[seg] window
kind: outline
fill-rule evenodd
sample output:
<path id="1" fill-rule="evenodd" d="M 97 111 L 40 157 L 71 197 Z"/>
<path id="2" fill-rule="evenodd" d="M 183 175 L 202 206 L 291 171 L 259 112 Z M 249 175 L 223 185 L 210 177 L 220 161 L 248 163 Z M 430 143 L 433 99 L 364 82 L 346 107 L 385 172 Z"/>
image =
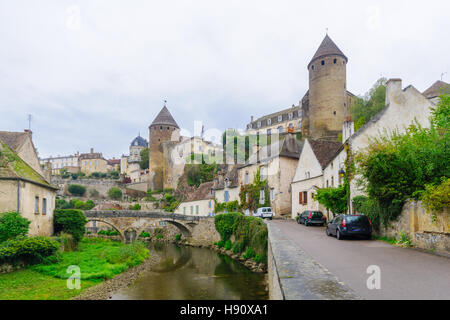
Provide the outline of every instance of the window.
<path id="1" fill-rule="evenodd" d="M 312 68 L 313 71 L 314 69 L 314 65 L 313 64 L 311 68 Z"/>
<path id="2" fill-rule="evenodd" d="M 212 206 L 211 199 L 208 204 L 208 207 L 211 208 Z"/>
<path id="3" fill-rule="evenodd" d="M 259 122 L 261 121 L 257 122 L 257 128 L 260 128 L 261 126 L 261 122 Z"/>
<path id="4" fill-rule="evenodd" d="M 293 113 L 292 112 L 288 114 L 289 121 L 290 119 L 291 121 L 293 117 Z"/>
<path id="5" fill-rule="evenodd" d="M 35 213 L 39 213 L 39 198 L 37 195 L 35 198 Z"/>
<path id="6" fill-rule="evenodd" d="M 193 212 L 193 207 L 191 204 L 190 209 L 190 213 L 192 216 Z"/>
<path id="7" fill-rule="evenodd" d="M 334 176 L 332 176 L 331 179 L 331 186 L 334 187 Z"/>
<path id="8" fill-rule="evenodd" d="M 278 118 L 278 122 L 282 122 L 282 115 L 279 115 Z"/>
<path id="9" fill-rule="evenodd" d="M 247 185 L 249 182 L 249 174 L 247 171 L 245 174 L 245 184 Z"/>
<path id="10" fill-rule="evenodd" d="M 302 116 L 302 110 L 299 110 L 298 113 L 298 117 L 301 118 Z"/>
<path id="11" fill-rule="evenodd" d="M 329 182 L 327 178 L 326 183 L 326 188 L 330 187 L 329 186 Z"/>
<path id="12" fill-rule="evenodd" d="M 278 132 L 281 133 L 283 132 L 283 127 L 281 126 L 279 127 L 278 128 Z"/>
<path id="13" fill-rule="evenodd" d="M 260 197 L 259 202 L 260 204 L 264 204 L 265 200 L 265 191 L 266 190 L 262 189 L 260 191 Z"/>
<path id="14" fill-rule="evenodd" d="M 271 135 L 271 131 L 273 130 L 269 129 L 267 131 L 267 135 Z"/>
<path id="15" fill-rule="evenodd" d="M 183 207 L 183 214 L 186 214 L 186 207 Z"/>
<path id="16" fill-rule="evenodd" d="M 307 204 L 307 191 L 304 191 L 303 194 L 303 203 L 306 204 Z"/>
<path id="17" fill-rule="evenodd" d="M 325 61 L 323 59 L 321 62 L 321 65 L 324 65 L 325 63 Z"/>
<path id="18" fill-rule="evenodd" d="M 164 127 L 160 126 L 160 130 L 164 129 L 162 128 Z"/>
<path id="19" fill-rule="evenodd" d="M 43 198 L 42 211 L 43 214 L 46 214 L 47 212 L 47 199 L 45 198 Z"/>
<path id="20" fill-rule="evenodd" d="M 210 195 L 214 195 L 214 190 L 212 187 L 210 190 Z"/>
<path id="21" fill-rule="evenodd" d="M 167 130 L 170 130 L 170 127 L 167 127 Z"/>
<path id="22" fill-rule="evenodd" d="M 229 191 L 225 191 L 224 194 L 224 202 L 228 202 L 229 200 Z"/>
<path id="23" fill-rule="evenodd" d="M 250 194 L 246 193 L 245 201 L 248 202 L 249 200 L 249 195 Z"/>
<path id="24" fill-rule="evenodd" d="M 298 127 L 301 128 L 302 128 L 302 121 L 301 119 L 298 123 Z"/>
<path id="25" fill-rule="evenodd" d="M 271 119 L 267 119 L 267 125 L 271 125 Z"/>
<path id="26" fill-rule="evenodd" d="M 334 110 L 333 114 L 336 115 L 336 110 Z"/>
<path id="27" fill-rule="evenodd" d="M 225 180 L 225 187 L 228 187 L 229 185 L 229 181 L 227 177 Z"/>
<path id="28" fill-rule="evenodd" d="M 289 130 L 293 130 L 293 124 L 291 123 L 289 123 Z"/>
<path id="29" fill-rule="evenodd" d="M 199 205 L 196 205 L 196 213 L 198 216 L 199 212 Z"/>
<path id="30" fill-rule="evenodd" d="M 333 62 L 335 65 L 337 63 L 337 59 L 334 59 Z"/>
<path id="31" fill-rule="evenodd" d="M 263 167 L 261 167 L 260 172 L 260 181 L 264 181 L 265 179 L 265 168 Z"/>
<path id="32" fill-rule="evenodd" d="M 303 204 L 303 193 L 301 192 L 299 192 L 299 204 Z"/>
<path id="33" fill-rule="evenodd" d="M 273 201 L 274 201 L 274 188 L 271 188 L 270 191 L 270 200 Z"/>

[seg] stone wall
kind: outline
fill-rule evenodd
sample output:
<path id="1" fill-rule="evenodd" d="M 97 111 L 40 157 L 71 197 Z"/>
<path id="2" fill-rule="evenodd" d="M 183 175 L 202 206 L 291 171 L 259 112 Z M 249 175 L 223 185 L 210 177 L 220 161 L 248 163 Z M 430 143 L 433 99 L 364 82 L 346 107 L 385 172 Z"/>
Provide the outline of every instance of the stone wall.
<path id="1" fill-rule="evenodd" d="M 67 191 L 68 187 L 72 184 L 78 184 L 86 187 L 86 194 L 87 196 L 90 189 L 96 189 L 99 193 L 100 197 L 106 198 L 108 190 L 113 187 L 119 187 L 124 194 L 125 192 L 124 186 L 117 180 L 103 179 L 79 179 L 75 180 L 69 179 L 63 179 L 56 177 L 52 177 L 52 184 L 59 187 L 58 195 L 69 195 Z"/>
<path id="2" fill-rule="evenodd" d="M 448 209 L 435 214 L 435 220 L 431 213 L 426 210 L 421 201 L 408 201 L 404 206 L 401 214 L 395 221 L 391 222 L 389 227 L 380 229 L 380 235 L 397 238 L 403 233 L 411 240 L 413 245 L 420 248 L 441 251 L 450 253 L 450 214 Z"/>

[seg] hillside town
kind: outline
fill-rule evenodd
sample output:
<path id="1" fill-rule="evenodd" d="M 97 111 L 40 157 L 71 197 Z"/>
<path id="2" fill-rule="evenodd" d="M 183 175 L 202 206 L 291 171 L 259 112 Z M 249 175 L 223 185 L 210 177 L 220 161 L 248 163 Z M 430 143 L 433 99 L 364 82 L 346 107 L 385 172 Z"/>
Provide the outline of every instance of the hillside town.
<path id="1" fill-rule="evenodd" d="M 240 114 L 249 120 L 245 128 L 229 128 L 213 139 L 206 126 L 191 136 L 185 136 L 179 124 L 183 114 L 171 113 L 171 103 L 149 107 L 148 131 L 129 137 L 128 153 L 109 158 L 89 145 L 70 154 L 40 157 L 37 148 L 41 142 L 34 139 L 32 130 L 0 131 L 0 214 L 0 232 L 25 223 L 27 229 L 16 239 L 1 235 L 0 244 L 0 277 L 22 269 L 10 258 L 3 258 L 3 247 L 21 239 L 51 239 L 58 236 L 64 248 L 64 237 L 73 238 L 82 249 L 90 241 L 100 238 L 138 246 L 142 241 L 171 242 L 188 246 L 213 249 L 223 255 L 227 255 L 252 271 L 263 275 L 266 290 L 261 296 L 246 296 L 255 299 L 358 299 L 367 292 L 366 299 L 407 298 L 406 293 L 374 293 L 352 279 L 352 269 L 337 265 L 324 258 L 331 251 L 338 251 L 339 241 L 329 242 L 329 235 L 339 240 L 359 234 L 361 225 L 352 229 L 351 222 L 364 216 L 368 228 L 363 235 L 364 240 L 343 242 L 343 248 L 353 252 L 378 246 L 380 251 L 372 256 L 397 257 L 417 271 L 420 258 L 426 270 L 428 258 L 430 272 L 447 272 L 450 249 L 448 118 L 450 103 L 450 83 L 432 78 L 427 89 L 422 91 L 400 78 L 379 78 L 367 92 L 349 92 L 346 74 L 354 72 L 351 66 L 352 59 L 327 33 L 309 61 L 304 61 L 304 79 L 308 78 L 308 91 L 298 93 L 299 101 L 283 108 L 274 107 L 269 114 Z M 299 270 L 308 270 L 309 259 L 317 259 L 329 269 L 319 276 L 339 286 L 339 293 L 321 291 L 295 273 Z M 432 286 L 423 289 L 425 299 L 449 299 L 448 276 L 432 295 Z M 139 247 L 142 256 L 124 269 L 134 267 L 147 259 L 144 247 Z M 31 263 L 33 272 L 46 272 L 50 265 Z M 227 219 L 236 219 L 229 232 L 220 227 Z M 261 235 L 266 235 L 260 248 L 255 239 Z M 365 261 L 360 265 L 366 278 L 366 265 L 373 264 Z M 246 223 L 259 231 L 250 230 L 245 238 Z M 331 273 L 344 281 L 345 285 L 332 278 Z M 403 251 L 393 255 L 390 247 Z M 288 261 L 285 269 L 279 267 L 282 261 Z M 411 293 L 411 298 L 420 298 L 419 294 Z M 408 281 L 400 276 L 401 286 Z M 77 215 L 82 216 L 81 222 L 74 220 Z M 416 250 L 408 257 L 405 251 Z M 53 256 L 60 244 L 51 250 Z M 80 231 L 73 231 L 78 223 Z M 342 258 L 352 260 L 350 254 Z"/>

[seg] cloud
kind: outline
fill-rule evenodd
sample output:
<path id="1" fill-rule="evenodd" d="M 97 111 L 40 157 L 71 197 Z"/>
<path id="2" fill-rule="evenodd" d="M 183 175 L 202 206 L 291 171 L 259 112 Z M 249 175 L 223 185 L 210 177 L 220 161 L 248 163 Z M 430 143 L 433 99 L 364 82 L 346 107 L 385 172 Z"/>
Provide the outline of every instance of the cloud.
<path id="1" fill-rule="evenodd" d="M 34 140 L 42 156 L 73 153 L 77 151 L 86 152 L 92 147 L 110 157 L 126 153 L 130 142 L 140 131 L 142 136 L 148 137 L 148 127 L 166 99 L 171 112 L 180 126 L 193 131 L 194 120 L 201 120 L 207 128 L 244 128 L 252 115 L 257 117 L 297 104 L 308 88 L 307 64 L 322 40 L 327 27 L 331 37 L 349 58 L 347 81 L 349 90 L 356 94 L 364 94 L 380 76 L 403 78 L 406 85 L 411 83 L 422 91 L 449 69 L 449 44 L 444 40 L 450 27 L 446 13 L 450 8 L 447 1 L 428 1 L 425 7 L 421 1 L 345 1 L 312 1 L 306 4 L 298 1 L 149 1 L 90 0 L 76 1 L 18 1 L 0 1 L 0 112 L 0 129 L 5 130 L 23 130 L 27 125 L 26 114 L 33 113 Z"/>

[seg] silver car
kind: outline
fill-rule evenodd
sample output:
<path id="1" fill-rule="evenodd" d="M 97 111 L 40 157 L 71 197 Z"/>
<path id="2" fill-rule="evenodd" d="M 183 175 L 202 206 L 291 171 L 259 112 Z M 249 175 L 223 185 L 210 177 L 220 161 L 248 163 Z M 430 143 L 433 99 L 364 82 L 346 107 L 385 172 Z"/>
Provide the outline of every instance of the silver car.
<path id="1" fill-rule="evenodd" d="M 260 207 L 262 208 L 258 208 L 257 211 L 253 213 L 254 218 L 255 217 L 259 217 L 264 219 L 269 218 L 267 219 L 272 219 L 274 214 L 271 207 Z"/>

